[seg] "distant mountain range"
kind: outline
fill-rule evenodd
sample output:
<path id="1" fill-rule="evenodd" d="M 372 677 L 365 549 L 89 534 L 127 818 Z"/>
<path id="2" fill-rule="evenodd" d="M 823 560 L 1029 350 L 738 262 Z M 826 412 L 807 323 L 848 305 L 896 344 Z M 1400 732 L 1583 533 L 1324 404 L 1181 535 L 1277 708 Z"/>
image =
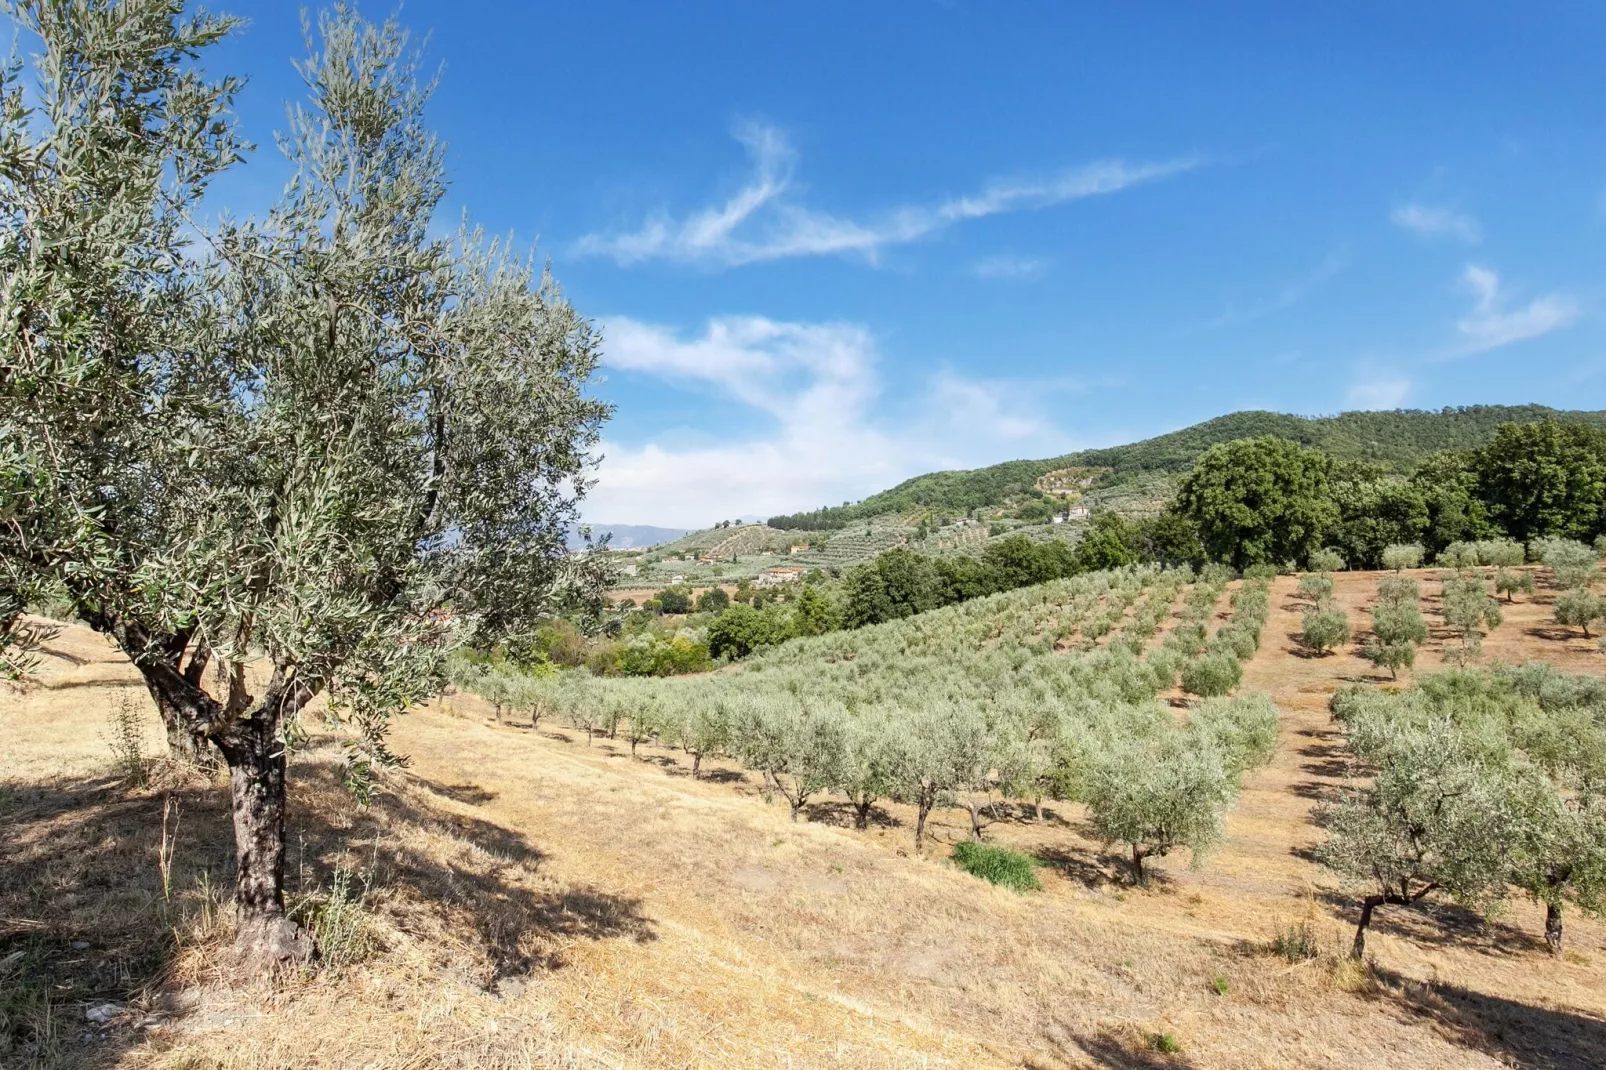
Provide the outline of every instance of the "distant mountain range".
<path id="1" fill-rule="evenodd" d="M 688 534 L 690 529 L 671 528 L 646 525 L 609 524 L 600 523 L 590 525 L 593 542 L 598 541 L 605 535 L 610 535 L 609 546 L 613 549 L 640 549 L 676 540 Z M 578 531 L 571 530 L 567 541 L 571 548 L 579 548 L 585 544 Z"/>

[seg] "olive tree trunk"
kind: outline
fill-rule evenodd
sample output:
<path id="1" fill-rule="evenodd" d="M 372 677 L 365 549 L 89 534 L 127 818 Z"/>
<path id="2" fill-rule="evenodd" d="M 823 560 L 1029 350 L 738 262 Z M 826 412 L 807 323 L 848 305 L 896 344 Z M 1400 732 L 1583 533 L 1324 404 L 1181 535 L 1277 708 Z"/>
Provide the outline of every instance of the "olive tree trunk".
<path id="1" fill-rule="evenodd" d="M 1563 922 L 1561 906 L 1557 903 L 1551 902 L 1546 905 L 1545 932 L 1545 939 L 1550 952 L 1553 956 L 1561 956 L 1563 949 Z"/>
<path id="2" fill-rule="evenodd" d="M 263 973 L 310 958 L 315 948 L 307 933 L 286 914 L 284 897 L 285 797 L 286 756 L 280 729 L 285 716 L 293 716 L 312 696 L 312 690 L 297 680 L 287 666 L 278 666 L 260 702 L 252 707 L 252 697 L 244 691 L 244 667 L 235 666 L 228 695 L 221 703 L 199 686 L 199 673 L 194 680 L 165 662 L 147 660 L 138 664 L 166 719 L 170 714 L 182 737 L 199 743 L 205 755 L 214 746 L 229 769 L 232 819 L 235 837 L 237 930 L 235 953 L 238 965 L 251 972 Z M 134 644 L 124 630 L 125 649 Z"/>
<path id="3" fill-rule="evenodd" d="M 312 940 L 300 926 L 286 916 L 284 896 L 285 808 L 285 751 L 279 735 L 279 718 L 267 709 L 260 709 L 233 725 L 218 741 L 230 773 L 232 817 L 236 843 L 237 888 L 237 933 L 235 951 L 241 964 L 260 972 L 308 959 L 313 951 Z"/>

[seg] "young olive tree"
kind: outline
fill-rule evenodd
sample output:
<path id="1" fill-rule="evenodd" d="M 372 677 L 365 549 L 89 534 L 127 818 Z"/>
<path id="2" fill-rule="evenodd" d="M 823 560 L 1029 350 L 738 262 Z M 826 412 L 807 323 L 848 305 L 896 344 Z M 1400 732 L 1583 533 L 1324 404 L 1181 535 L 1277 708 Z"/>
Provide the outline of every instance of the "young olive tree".
<path id="1" fill-rule="evenodd" d="M 917 850 L 923 848 L 929 815 L 938 802 L 965 784 L 975 768 L 974 755 L 979 737 L 986 730 L 978 715 L 951 702 L 938 701 L 899 718 L 904 730 L 888 738 L 894 789 L 893 797 L 916 807 L 915 845 Z"/>
<path id="2" fill-rule="evenodd" d="M 984 827 L 997 817 L 996 806 L 1000 796 L 1012 794 L 1023 785 L 1031 764 L 1027 740 L 1016 724 L 1006 720 L 990 726 L 981 716 L 966 717 L 955 726 L 959 729 L 951 742 L 957 760 L 966 763 L 965 773 L 949 797 L 968 815 L 972 840 L 981 841 Z"/>
<path id="3" fill-rule="evenodd" d="M 1575 540 L 1560 538 L 1546 538 L 1533 541 L 1533 551 L 1538 560 L 1551 570 L 1557 587 L 1566 590 L 1589 587 L 1598 573 L 1599 565 L 1598 556 L 1591 547 Z"/>
<path id="4" fill-rule="evenodd" d="M 1189 712 L 1189 730 L 1210 740 L 1220 751 L 1229 774 L 1236 781 L 1246 772 L 1266 765 L 1274 754 L 1277 740 L 1278 716 L 1275 702 L 1265 693 L 1252 693 L 1229 699 L 1207 699 Z"/>
<path id="5" fill-rule="evenodd" d="M 1516 847 L 1511 856 L 1510 881 L 1546 907 L 1545 940 L 1553 956 L 1563 951 L 1563 910 L 1568 904 L 1597 917 L 1606 911 L 1606 809 L 1590 785 L 1580 791 L 1577 784 L 1563 786 L 1537 773 L 1523 779 L 1517 794 L 1521 822 Z"/>
<path id="6" fill-rule="evenodd" d="M 1414 569 L 1420 567 L 1424 558 L 1424 548 L 1419 544 L 1394 544 L 1386 547 L 1382 554 L 1382 561 L 1385 567 L 1397 572 L 1406 569 Z"/>
<path id="7" fill-rule="evenodd" d="M 1328 575 L 1307 574 L 1301 577 L 1297 587 L 1297 595 L 1314 603 L 1321 603 L 1331 598 L 1334 588 L 1332 577 Z"/>
<path id="8" fill-rule="evenodd" d="M 1387 905 L 1412 906 L 1437 891 L 1476 907 L 1499 897 L 1505 889 L 1506 860 L 1517 840 L 1509 778 L 1446 724 L 1372 724 L 1351 725 L 1352 740 L 1358 730 L 1377 742 L 1360 750 L 1376 771 L 1371 785 L 1353 789 L 1338 803 L 1317 812 L 1331 839 L 1320 849 L 1323 862 L 1346 877 L 1367 884 L 1351 952 L 1356 959 L 1364 957 L 1366 936 L 1376 908 Z"/>
<path id="9" fill-rule="evenodd" d="M 1186 693 L 1207 698 L 1226 695 L 1241 681 L 1242 666 L 1232 652 L 1225 650 L 1208 650 L 1202 654 L 1183 663 L 1180 674 L 1181 689 Z"/>
<path id="10" fill-rule="evenodd" d="M 1309 560 L 1309 567 L 1312 571 L 1326 573 L 1344 570 L 1347 566 L 1345 559 L 1338 550 L 1331 548 L 1322 548 L 1311 553 Z"/>
<path id="11" fill-rule="evenodd" d="M 1522 593 L 1532 596 L 1535 591 L 1535 582 L 1531 571 L 1500 567 L 1495 574 L 1494 582 L 1496 593 L 1505 595 L 1507 603 L 1514 602 L 1515 593 Z"/>
<path id="12" fill-rule="evenodd" d="M 1129 848 L 1135 883 L 1146 883 L 1144 863 L 1148 857 L 1164 856 L 1177 847 L 1188 847 L 1197 859 L 1220 839 L 1225 813 L 1236 794 L 1236 780 L 1220 747 L 1202 733 L 1187 733 L 1168 727 L 1150 735 L 1115 740 L 1090 763 L 1084 795 L 1095 832 L 1109 843 L 1125 843 Z"/>
<path id="13" fill-rule="evenodd" d="M 727 703 L 698 696 L 688 698 L 690 704 L 675 721 L 676 740 L 683 751 L 692 758 L 691 774 L 694 780 L 699 778 L 701 763 L 705 757 L 722 753 L 731 745 L 733 734 L 732 711 Z"/>
<path id="14" fill-rule="evenodd" d="M 1581 628 L 1584 639 L 1590 638 L 1590 627 L 1593 622 L 1606 619 L 1606 598 L 1595 594 L 1589 590 L 1580 588 L 1564 592 L 1556 601 L 1554 612 L 1556 622 L 1565 626 Z"/>
<path id="15" fill-rule="evenodd" d="M 769 770 L 778 788 L 789 803 L 791 820 L 795 822 L 810 798 L 840 782 L 848 745 L 847 715 L 840 709 L 826 704 L 816 704 L 805 710 L 785 712 L 783 759 Z"/>
<path id="16" fill-rule="evenodd" d="M 1442 611 L 1446 626 L 1460 635 L 1462 645 L 1457 657 L 1464 662 L 1475 656 L 1481 647 L 1483 629 L 1493 630 L 1504 620 L 1498 601 L 1488 594 L 1482 578 L 1476 574 L 1448 578 L 1443 582 Z"/>
<path id="17" fill-rule="evenodd" d="M 220 754 L 229 771 L 236 847 L 239 960 L 258 969 L 308 956 L 312 942 L 284 911 L 285 755 L 301 736 L 296 719 L 315 696 L 360 731 L 347 776 L 361 790 L 374 763 L 393 760 L 383 743 L 387 718 L 441 686 L 445 655 L 460 642 L 486 646 L 528 633 L 565 593 L 597 605 L 601 562 L 569 557 L 564 546 L 607 407 L 582 393 L 598 362 L 598 338 L 547 279 L 471 234 L 453 242 L 431 236 L 434 213 L 445 187 L 441 145 L 422 124 L 427 95 L 403 30 L 367 24 L 342 8 L 318 21 L 319 46 L 300 69 L 310 94 L 282 139 L 295 176 L 263 223 L 228 224 L 209 239 L 206 263 L 189 260 L 192 208 L 209 179 L 239 152 L 226 112 L 234 81 L 207 82 L 190 62 L 232 26 L 208 15 L 182 22 L 172 0 L 35 0 L 9 8 L 13 21 L 43 42 L 38 91 L 31 99 L 6 75 L 0 142 L 4 278 L 0 301 L 0 432 L 8 480 L 27 489 L 7 505 L 0 543 L 8 589 L 47 582 L 64 587 L 80 620 L 115 640 L 142 675 L 178 747 Z"/>
<path id="18" fill-rule="evenodd" d="M 1348 642 L 1352 635 L 1347 615 L 1340 609 L 1315 607 L 1303 613 L 1300 643 L 1316 654 L 1324 654 Z"/>
<path id="19" fill-rule="evenodd" d="M 871 812 L 877 801 L 895 792 L 894 752 L 888 741 L 891 733 L 900 730 L 888 718 L 861 711 L 848 719 L 844 752 L 835 787 L 847 795 L 854 810 L 854 828 L 862 832 L 868 828 Z"/>
<path id="20" fill-rule="evenodd" d="M 1428 640 L 1429 630 L 1417 604 L 1417 586 L 1414 580 L 1399 580 L 1390 576 L 1379 583 L 1379 602 L 1373 610 L 1373 637 L 1361 651 L 1376 667 L 1388 667 L 1393 678 L 1398 678 L 1398 668 L 1414 666 L 1417 648 Z"/>

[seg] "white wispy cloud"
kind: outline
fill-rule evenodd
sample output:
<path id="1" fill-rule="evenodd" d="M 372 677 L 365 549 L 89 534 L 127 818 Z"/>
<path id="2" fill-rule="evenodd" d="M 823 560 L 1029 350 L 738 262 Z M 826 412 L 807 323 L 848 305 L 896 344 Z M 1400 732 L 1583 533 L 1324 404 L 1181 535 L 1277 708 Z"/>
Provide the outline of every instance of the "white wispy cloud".
<path id="1" fill-rule="evenodd" d="M 1448 237 L 1470 245 L 1479 243 L 1482 237 L 1480 225 L 1475 218 L 1448 208 L 1412 202 L 1398 207 L 1391 212 L 1390 219 L 1395 225 L 1424 237 Z"/>
<path id="2" fill-rule="evenodd" d="M 897 420 L 882 419 L 877 411 L 882 392 L 875 339 L 864 326 L 841 323 L 788 323 L 761 317 L 721 317 L 710 320 L 694 335 L 625 317 L 603 321 L 609 367 L 651 376 L 668 384 L 706 386 L 763 417 L 764 430 L 728 442 L 676 445 L 671 434 L 643 443 L 604 442 L 597 484 L 586 500 L 587 516 L 697 528 L 725 516 L 785 513 L 859 498 L 921 472 L 993 462 L 1005 456 L 1038 456 L 1067 451 L 1073 444 L 1040 413 L 1043 385 L 973 380 L 945 370 L 914 386 L 914 410 Z"/>
<path id="3" fill-rule="evenodd" d="M 1578 318 L 1581 309 L 1573 299 L 1561 293 L 1543 295 L 1520 307 L 1510 308 L 1502 298 L 1500 277 L 1493 270 L 1476 265 L 1467 265 L 1462 280 L 1475 295 L 1473 312 L 1458 322 L 1457 327 L 1462 340 L 1461 353 L 1468 354 L 1482 352 L 1517 342 L 1538 337 L 1568 326 Z"/>
<path id="4" fill-rule="evenodd" d="M 752 174 L 730 198 L 678 218 L 664 210 L 651 215 L 637 228 L 620 232 L 587 234 L 571 250 L 577 255 L 610 257 L 622 265 L 658 258 L 724 268 L 790 257 L 855 254 L 875 263 L 884 248 L 915 241 L 961 222 L 1009 212 L 1031 210 L 1110 193 L 1194 169 L 1203 163 L 1197 157 L 1147 163 L 1106 160 L 1091 162 L 1042 180 L 995 180 L 977 193 L 932 204 L 895 207 L 863 222 L 802 205 L 792 196 L 796 154 L 783 132 L 770 125 L 748 123 L 733 132 L 752 160 Z"/>
<path id="5" fill-rule="evenodd" d="M 982 279 L 1028 281 L 1040 278 L 1046 273 L 1049 265 L 1047 261 L 1039 258 L 1000 255 L 982 258 L 971 265 L 970 274 Z"/>

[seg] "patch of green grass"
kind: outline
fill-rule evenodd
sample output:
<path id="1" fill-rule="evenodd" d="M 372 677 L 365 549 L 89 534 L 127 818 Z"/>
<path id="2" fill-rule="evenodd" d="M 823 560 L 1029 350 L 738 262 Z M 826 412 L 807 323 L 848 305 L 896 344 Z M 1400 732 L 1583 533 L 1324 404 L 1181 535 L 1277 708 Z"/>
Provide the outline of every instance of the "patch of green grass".
<path id="1" fill-rule="evenodd" d="M 1035 873 L 1037 862 L 1032 856 L 1005 848 L 973 841 L 967 841 L 956 845 L 951 858 L 957 866 L 972 875 L 1023 894 L 1029 891 L 1041 890 L 1041 885 Z"/>
<path id="2" fill-rule="evenodd" d="M 1148 1046 L 1154 1051 L 1165 1054 L 1176 1054 L 1182 1051 L 1181 1045 L 1171 1033 L 1152 1033 L 1147 1036 Z"/>
<path id="3" fill-rule="evenodd" d="M 1230 993 L 1230 983 L 1225 977 L 1217 976 L 1211 982 L 1212 987 L 1217 994 L 1224 997 Z"/>

